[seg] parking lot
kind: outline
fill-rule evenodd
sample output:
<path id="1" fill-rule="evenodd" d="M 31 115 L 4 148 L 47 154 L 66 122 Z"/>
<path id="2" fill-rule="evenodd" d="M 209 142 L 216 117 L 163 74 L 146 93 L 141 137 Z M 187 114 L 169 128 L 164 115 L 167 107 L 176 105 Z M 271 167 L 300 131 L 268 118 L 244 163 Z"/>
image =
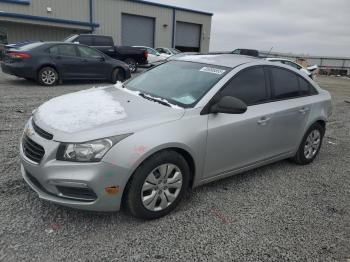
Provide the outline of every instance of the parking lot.
<path id="1" fill-rule="evenodd" d="M 21 178 L 18 146 L 22 130 L 33 109 L 49 99 L 64 94 L 96 86 L 109 85 L 102 82 L 69 83 L 51 88 L 40 87 L 35 83 L 9 76 L 0 73 L 0 221 L 0 261 L 241 261 L 244 256 L 244 261 L 350 261 L 350 255 L 350 90 L 350 79 L 339 77 L 317 77 L 321 86 L 331 92 L 333 99 L 333 115 L 330 121 L 320 154 L 312 164 L 307 166 L 299 166 L 287 161 L 283 161 L 194 189 L 173 213 L 163 218 L 152 221 L 144 221 L 136 219 L 124 212 L 112 213 L 95 213 L 70 209 L 40 200 Z"/>

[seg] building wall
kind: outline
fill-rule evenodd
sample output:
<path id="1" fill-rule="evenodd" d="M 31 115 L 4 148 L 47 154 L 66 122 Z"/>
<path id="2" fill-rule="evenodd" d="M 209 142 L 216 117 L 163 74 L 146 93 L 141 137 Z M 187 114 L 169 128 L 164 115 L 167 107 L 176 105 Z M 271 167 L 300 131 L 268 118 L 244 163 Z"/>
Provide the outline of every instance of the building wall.
<path id="1" fill-rule="evenodd" d="M 30 5 L 8 3 L 4 2 L 0 2 L 0 10 L 6 12 L 17 13 L 36 16 L 55 18 L 88 22 L 90 18 L 89 12 L 89 0 L 30 0 Z M 47 12 L 46 7 L 51 7 L 53 12 Z"/>
<path id="2" fill-rule="evenodd" d="M 171 9 L 130 2 L 131 1 L 109 0 L 94 0 L 94 21 L 99 21 L 100 27 L 94 31 L 98 34 L 103 34 L 112 35 L 117 45 L 121 45 L 121 33 L 122 29 L 121 18 L 122 13 L 146 16 L 155 18 L 155 37 L 154 42 L 155 46 L 170 46 L 172 39 L 172 15 L 173 13 Z M 166 27 L 162 26 L 164 25 L 169 25 Z"/>
<path id="3" fill-rule="evenodd" d="M 190 12 L 186 11 L 176 10 L 176 21 L 180 21 L 184 22 L 200 24 L 202 25 L 201 40 L 200 51 L 203 52 L 208 52 L 209 50 L 210 41 L 211 23 L 212 19 L 211 16 L 200 14 Z"/>
<path id="4" fill-rule="evenodd" d="M 62 40 L 68 36 L 72 34 L 78 33 L 82 33 L 85 31 L 74 29 L 64 28 L 44 26 L 40 25 L 28 24 L 22 24 L 10 22 L 0 22 L 0 27 L 3 27 L 7 29 L 7 37 L 8 43 L 12 43 L 17 42 L 28 40 L 37 41 L 47 41 Z"/>
<path id="5" fill-rule="evenodd" d="M 121 38 L 122 26 L 121 21 L 122 13 L 152 17 L 155 18 L 155 27 L 154 46 L 172 47 L 173 43 L 173 30 L 177 31 L 173 25 L 173 21 L 179 21 L 200 24 L 202 25 L 201 46 L 201 52 L 208 52 L 209 48 L 211 24 L 211 16 L 203 14 L 166 7 L 124 0 L 93 0 L 93 22 L 98 23 L 100 27 L 96 27 L 94 33 L 99 34 L 112 35 L 117 45 L 121 45 Z M 64 23 L 57 21 L 37 21 L 30 19 L 17 18 L 0 16 L 0 27 L 9 22 L 16 22 L 17 24 L 11 24 L 9 30 L 9 42 L 27 40 L 30 35 L 22 29 L 24 27 L 35 32 L 33 37 L 45 40 L 54 40 L 63 39 L 62 35 L 67 35 L 73 32 L 88 32 L 93 29 L 90 24 L 90 0 L 29 0 L 30 4 L 26 5 L 0 2 L 0 11 L 16 14 L 21 14 L 52 19 L 62 19 L 66 21 L 71 21 L 89 23 L 84 25 Z M 47 12 L 47 7 L 51 7 L 53 12 Z M 52 32 L 47 28 L 42 26 L 48 26 L 52 27 Z"/>

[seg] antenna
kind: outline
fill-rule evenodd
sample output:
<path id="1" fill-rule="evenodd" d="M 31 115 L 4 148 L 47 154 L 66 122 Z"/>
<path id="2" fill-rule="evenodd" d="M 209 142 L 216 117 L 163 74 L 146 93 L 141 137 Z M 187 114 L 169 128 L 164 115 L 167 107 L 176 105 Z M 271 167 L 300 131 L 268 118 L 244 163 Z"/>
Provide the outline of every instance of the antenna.
<path id="1" fill-rule="evenodd" d="M 273 46 L 272 46 L 269 51 L 267 55 L 267 58 L 269 56 L 273 48 Z"/>

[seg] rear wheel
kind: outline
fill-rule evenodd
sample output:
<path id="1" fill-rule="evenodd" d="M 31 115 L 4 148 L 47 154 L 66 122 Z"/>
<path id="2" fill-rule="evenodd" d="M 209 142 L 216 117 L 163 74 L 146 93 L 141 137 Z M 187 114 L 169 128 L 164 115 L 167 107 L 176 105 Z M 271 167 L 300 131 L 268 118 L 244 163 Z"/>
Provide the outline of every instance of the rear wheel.
<path id="1" fill-rule="evenodd" d="M 296 163 L 301 165 L 305 165 L 311 163 L 316 157 L 321 147 L 323 138 L 325 132 L 325 128 L 320 124 L 318 123 L 314 123 L 308 130 L 304 136 L 304 137 L 295 156 L 291 159 Z"/>
<path id="2" fill-rule="evenodd" d="M 135 73 L 137 70 L 137 63 L 135 59 L 131 58 L 128 58 L 123 62 L 127 63 L 131 72 L 131 73 Z"/>
<path id="3" fill-rule="evenodd" d="M 145 161 L 135 172 L 128 185 L 125 204 L 131 214 L 137 217 L 145 219 L 153 219 L 161 217 L 171 212 L 180 202 L 189 184 L 190 169 L 185 159 L 179 154 L 173 151 L 164 151 L 154 155 Z"/>
<path id="4" fill-rule="evenodd" d="M 113 70 L 112 75 L 111 82 L 114 84 L 118 82 L 119 81 L 123 82 L 125 80 L 123 70 L 119 68 L 117 68 Z"/>
<path id="5" fill-rule="evenodd" d="M 58 74 L 56 70 L 54 68 L 50 67 L 45 67 L 41 69 L 38 74 L 38 81 L 41 85 L 48 86 L 53 86 L 57 84 L 58 80 Z"/>

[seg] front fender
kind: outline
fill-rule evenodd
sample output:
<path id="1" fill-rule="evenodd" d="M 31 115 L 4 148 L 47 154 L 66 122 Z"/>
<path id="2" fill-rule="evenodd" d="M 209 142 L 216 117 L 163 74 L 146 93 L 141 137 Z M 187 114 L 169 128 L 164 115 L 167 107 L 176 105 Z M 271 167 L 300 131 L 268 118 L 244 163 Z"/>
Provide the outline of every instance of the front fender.
<path id="1" fill-rule="evenodd" d="M 141 163 L 149 157 L 157 152 L 171 148 L 181 149 L 187 152 L 193 158 L 195 167 L 194 184 L 200 179 L 203 172 L 203 169 L 206 149 L 207 127 L 207 116 L 201 116 L 195 118 L 183 119 L 147 129 L 136 133 L 128 137 L 117 144 L 107 153 L 103 160 L 105 162 L 120 166 L 125 170 L 127 170 L 129 176 L 131 176 Z"/>

